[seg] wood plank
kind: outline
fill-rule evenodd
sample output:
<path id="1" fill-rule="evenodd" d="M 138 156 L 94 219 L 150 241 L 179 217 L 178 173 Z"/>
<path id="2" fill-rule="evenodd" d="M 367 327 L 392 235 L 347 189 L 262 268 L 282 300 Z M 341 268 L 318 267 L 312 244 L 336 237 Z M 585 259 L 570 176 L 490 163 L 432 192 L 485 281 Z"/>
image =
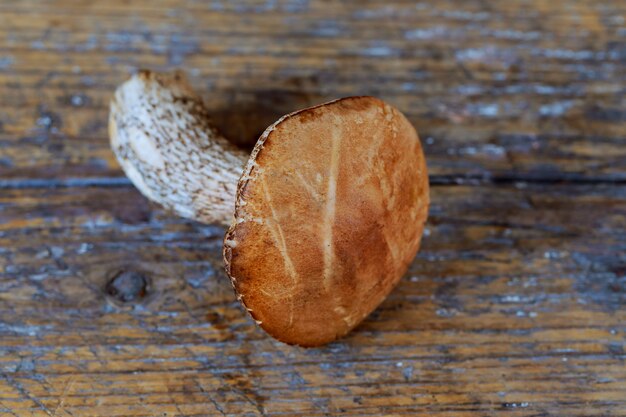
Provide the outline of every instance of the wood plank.
<path id="1" fill-rule="evenodd" d="M 147 1 L 135 0 L 24 0 L 0 3 L 0 416 L 240 416 L 407 415 L 626 416 L 626 92 L 625 3 L 606 0 L 460 1 L 416 2 L 408 0 L 328 1 L 288 0 Z M 141 66 L 161 71 L 184 67 L 211 110 L 219 127 L 242 146 L 250 146 L 265 127 L 285 113 L 341 96 L 367 94 L 380 96 L 403 110 L 422 135 L 433 186 L 431 213 L 423 247 L 404 279 L 380 308 L 349 336 L 322 349 L 298 349 L 273 341 L 246 318 L 221 267 L 222 229 L 176 218 L 145 201 L 124 177 L 109 149 L 106 128 L 109 100 L 115 87 Z"/>
<path id="2" fill-rule="evenodd" d="M 408 114 L 426 142 L 432 175 L 484 177 L 576 177 L 623 181 L 626 122 L 624 115 L 625 60 L 621 44 L 624 9 L 618 2 L 577 2 L 558 8 L 538 0 L 527 6 L 494 1 L 489 10 L 474 2 L 444 2 L 426 6 L 403 1 L 391 7 L 380 1 L 361 3 L 237 2 L 190 4 L 177 8 L 115 1 L 96 7 L 87 2 L 25 2 L 3 7 L 0 34 L 6 40 L 0 51 L 0 83 L 3 87 L 0 138 L 0 176 L 14 180 L 57 177 L 112 177 L 120 173 L 108 149 L 106 126 L 108 100 L 115 87 L 133 71 L 143 66 L 165 70 L 181 66 L 189 70 L 222 129 L 239 143 L 251 144 L 265 127 L 285 113 L 343 95 L 372 94 L 386 98 Z"/>
<path id="3" fill-rule="evenodd" d="M 430 224 L 423 248 L 404 280 L 386 301 L 361 327 L 343 340 L 324 348 L 304 350 L 272 341 L 244 315 L 221 268 L 221 228 L 180 220 L 152 207 L 131 187 L 4 190 L 0 202 L 0 239 L 2 270 L 0 277 L 1 343 L 0 367 L 4 375 L 0 399 L 4 407 L 19 415 L 38 409 L 54 410 L 62 399 L 64 413 L 78 415 L 97 410 L 99 415 L 149 415 L 157 410 L 186 415 L 227 414 L 308 415 L 349 413 L 403 415 L 415 412 L 514 412 L 520 415 L 555 414 L 588 415 L 598 408 L 617 415 L 625 409 L 626 370 L 624 366 L 626 233 L 626 189 L 621 186 L 554 185 L 548 188 L 532 184 L 525 186 L 434 186 Z M 149 281 L 147 296 L 122 306 L 106 293 L 106 283 L 119 270 L 140 271 Z"/>

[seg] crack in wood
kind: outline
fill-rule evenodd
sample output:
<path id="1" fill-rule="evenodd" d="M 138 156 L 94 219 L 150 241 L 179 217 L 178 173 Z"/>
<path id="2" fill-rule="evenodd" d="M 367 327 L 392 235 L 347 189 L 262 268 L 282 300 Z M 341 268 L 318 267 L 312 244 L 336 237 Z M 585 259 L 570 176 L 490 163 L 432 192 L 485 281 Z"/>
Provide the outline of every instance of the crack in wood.
<path id="1" fill-rule="evenodd" d="M 527 173 L 514 173 L 494 174 L 487 172 L 483 174 L 445 174 L 429 175 L 430 186 L 440 186 L 500 184 L 508 184 L 523 183 L 549 185 L 553 184 L 566 185 L 626 185 L 626 175 L 589 176 L 577 173 L 553 173 L 544 174 L 531 172 Z M 95 187 L 110 188 L 132 188 L 133 186 L 130 180 L 125 177 L 99 177 L 92 178 L 47 179 L 43 178 L 31 179 L 10 179 L 0 180 L 0 189 L 9 190 L 32 189 L 81 188 L 91 188 Z"/>
<path id="2" fill-rule="evenodd" d="M 31 395 L 29 391 L 19 382 L 9 375 L 3 372 L 1 375 L 6 381 L 12 387 L 21 395 L 25 398 L 31 401 L 49 416 L 54 417 L 54 414 L 35 396 Z"/>

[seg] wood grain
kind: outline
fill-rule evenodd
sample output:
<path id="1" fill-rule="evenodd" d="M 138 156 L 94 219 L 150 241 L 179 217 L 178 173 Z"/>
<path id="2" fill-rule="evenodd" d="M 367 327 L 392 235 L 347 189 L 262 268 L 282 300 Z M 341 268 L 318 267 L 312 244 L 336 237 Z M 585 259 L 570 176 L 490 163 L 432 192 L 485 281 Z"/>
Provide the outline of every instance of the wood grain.
<path id="1" fill-rule="evenodd" d="M 626 416 L 626 8 L 622 1 L 465 1 L 415 2 L 402 0 L 336 1 L 77 1 L 60 0 L 0 2 L 0 416 L 137 416 L 264 415 Z M 223 229 L 182 220 L 151 205 L 125 179 L 109 149 L 106 128 L 109 101 L 115 87 L 138 68 L 186 69 L 224 132 L 247 147 L 269 123 L 284 113 L 344 95 L 377 94 L 406 113 L 422 136 L 432 178 L 432 206 L 423 247 L 407 275 L 381 307 L 347 338 L 321 349 L 292 348 L 268 338 L 242 311 L 222 270 L 221 247 Z"/>

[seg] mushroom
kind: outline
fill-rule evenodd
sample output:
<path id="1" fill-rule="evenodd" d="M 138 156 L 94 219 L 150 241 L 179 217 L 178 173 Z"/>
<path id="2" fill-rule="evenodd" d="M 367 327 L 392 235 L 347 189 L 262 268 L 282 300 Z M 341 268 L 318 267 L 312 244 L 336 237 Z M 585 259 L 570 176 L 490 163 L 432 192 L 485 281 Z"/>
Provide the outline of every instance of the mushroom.
<path id="1" fill-rule="evenodd" d="M 427 169 L 418 134 L 402 113 L 380 99 L 365 96 L 343 98 L 286 115 L 267 128 L 258 140 L 250 156 L 227 141 L 211 125 L 207 111 L 182 74 L 156 74 L 143 70 L 119 87 L 111 104 L 109 128 L 112 147 L 125 173 L 145 196 L 182 216 L 207 223 L 220 223 L 228 226 L 224 241 L 224 263 L 238 298 L 260 326 L 273 337 L 285 343 L 303 346 L 320 346 L 343 336 L 355 327 L 383 301 L 405 273 L 419 247 L 429 205 Z"/>

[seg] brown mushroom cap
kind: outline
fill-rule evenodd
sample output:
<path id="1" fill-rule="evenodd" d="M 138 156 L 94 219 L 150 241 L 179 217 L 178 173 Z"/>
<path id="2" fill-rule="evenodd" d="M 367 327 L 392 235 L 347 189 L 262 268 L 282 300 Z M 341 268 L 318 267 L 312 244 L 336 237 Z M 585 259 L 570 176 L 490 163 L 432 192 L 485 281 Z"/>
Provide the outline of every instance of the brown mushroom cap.
<path id="1" fill-rule="evenodd" d="M 418 250 L 429 205 L 427 170 L 423 153 L 416 131 L 399 111 L 382 101 L 372 97 L 349 97 L 287 115 L 266 130 L 257 143 L 238 185 L 235 218 L 225 237 L 224 254 L 226 269 L 243 304 L 263 329 L 280 341 L 303 346 L 317 346 L 333 341 L 349 332 L 380 304 L 401 278 Z"/>

